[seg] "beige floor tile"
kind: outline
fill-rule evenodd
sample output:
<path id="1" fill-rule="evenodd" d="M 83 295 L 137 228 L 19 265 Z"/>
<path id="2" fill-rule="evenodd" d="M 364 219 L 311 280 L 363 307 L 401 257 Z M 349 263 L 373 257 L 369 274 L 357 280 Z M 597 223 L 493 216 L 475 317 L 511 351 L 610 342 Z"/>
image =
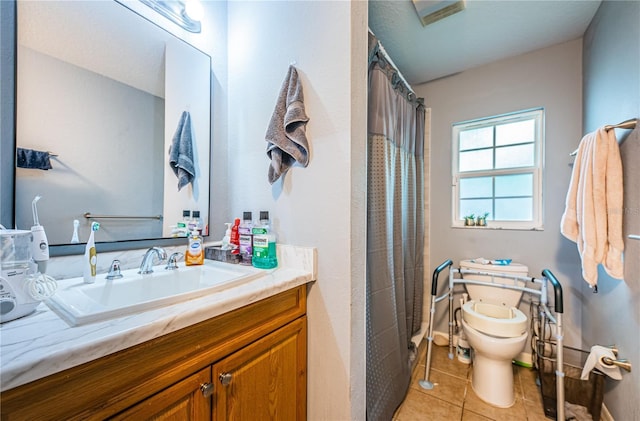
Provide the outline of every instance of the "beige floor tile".
<path id="1" fill-rule="evenodd" d="M 454 352 L 453 359 L 449 359 L 448 354 L 448 347 L 433 346 L 431 368 L 450 375 L 464 379 L 468 378 L 471 365 L 462 363 L 455 357 L 455 347 Z"/>
<path id="2" fill-rule="evenodd" d="M 518 398 L 512 407 L 508 408 L 498 408 L 490 405 L 479 398 L 470 386 L 467 390 L 464 403 L 464 409 L 468 410 L 492 419 L 500 421 L 525 420 L 526 418 L 526 412 L 523 400 Z"/>
<path id="3" fill-rule="evenodd" d="M 421 392 L 432 396 L 458 406 L 462 407 L 465 396 L 465 392 L 467 385 L 467 381 L 458 377 L 452 376 L 434 369 L 431 372 L 429 381 L 434 384 L 434 389 L 426 390 L 421 387 L 418 382 L 423 379 L 424 374 L 413 381 L 411 387 Z"/>
<path id="4" fill-rule="evenodd" d="M 462 408 L 419 391 L 411 387 L 404 402 L 394 416 L 394 420 L 401 421 L 432 420 L 460 420 L 462 416 Z"/>
<path id="5" fill-rule="evenodd" d="M 437 386 L 433 389 L 428 391 L 421 388 L 417 382 L 424 379 L 425 369 L 426 347 L 421 347 L 417 364 L 413 372 L 411 386 L 405 400 L 394 416 L 393 421 L 438 420 L 488 421 L 515 420 L 546 421 L 536 380 L 537 371 L 514 365 L 514 392 L 517 398 L 515 405 L 506 409 L 496 408 L 482 401 L 473 391 L 471 386 L 472 366 L 461 363 L 454 357 L 452 361 L 448 357 L 448 347 L 434 346 L 432 350 L 432 362 L 429 380 Z"/>
<path id="6" fill-rule="evenodd" d="M 523 399 L 537 403 L 541 406 L 542 404 L 540 388 L 538 386 L 536 382 L 537 376 L 537 371 L 533 369 L 529 369 L 521 367 L 517 371 L 522 389 L 522 395 Z"/>
<path id="7" fill-rule="evenodd" d="M 543 403 L 530 401 L 528 400 L 523 401 L 527 417 L 527 421 L 548 421 L 548 418 L 546 418 L 542 404 Z"/>
<path id="8" fill-rule="evenodd" d="M 493 419 L 485 417 L 485 416 L 478 414 L 468 410 L 463 409 L 462 420 L 463 421 L 493 421 Z"/>

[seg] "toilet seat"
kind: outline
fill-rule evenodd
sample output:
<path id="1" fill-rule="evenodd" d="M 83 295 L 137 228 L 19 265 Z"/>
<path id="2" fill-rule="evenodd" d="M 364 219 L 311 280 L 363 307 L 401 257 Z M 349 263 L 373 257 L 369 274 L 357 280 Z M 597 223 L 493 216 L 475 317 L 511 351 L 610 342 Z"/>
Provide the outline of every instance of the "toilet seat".
<path id="1" fill-rule="evenodd" d="M 507 307 L 499 305 L 481 302 L 477 302 L 472 300 L 465 303 L 462 307 L 462 315 L 464 320 L 469 326 L 482 333 L 500 338 L 512 338 L 519 337 L 525 333 L 527 329 L 528 323 L 526 315 L 521 311 L 514 307 Z"/>

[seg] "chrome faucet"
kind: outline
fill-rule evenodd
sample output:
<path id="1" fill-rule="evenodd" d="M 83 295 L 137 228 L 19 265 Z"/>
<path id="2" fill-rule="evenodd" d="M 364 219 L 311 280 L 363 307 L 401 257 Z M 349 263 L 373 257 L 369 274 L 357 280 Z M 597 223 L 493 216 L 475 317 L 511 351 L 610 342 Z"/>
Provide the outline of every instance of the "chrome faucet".
<path id="1" fill-rule="evenodd" d="M 148 274 L 153 273 L 153 268 L 152 270 L 154 258 L 156 255 L 160 261 L 167 259 L 167 255 L 165 250 L 159 247 L 152 247 L 147 250 L 144 256 L 138 273 L 141 274 Z"/>
<path id="2" fill-rule="evenodd" d="M 106 277 L 107 280 L 110 280 L 119 279 L 123 277 L 122 272 L 121 274 L 120 261 L 116 259 L 112 261 L 108 274 Z"/>
<path id="3" fill-rule="evenodd" d="M 176 252 L 172 254 L 171 254 L 168 259 L 165 268 L 165 270 L 173 270 L 178 269 L 177 262 L 180 258 L 184 257 L 184 254 L 180 252 Z"/>

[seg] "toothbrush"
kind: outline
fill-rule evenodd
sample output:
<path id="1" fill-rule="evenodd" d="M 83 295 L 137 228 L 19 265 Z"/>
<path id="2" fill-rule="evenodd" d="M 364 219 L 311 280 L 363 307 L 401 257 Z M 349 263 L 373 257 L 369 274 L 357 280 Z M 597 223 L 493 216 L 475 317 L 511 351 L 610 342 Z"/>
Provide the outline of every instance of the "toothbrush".
<path id="1" fill-rule="evenodd" d="M 88 240 L 86 244 L 84 258 L 85 259 L 83 271 L 83 277 L 85 283 L 94 283 L 96 278 L 97 256 L 95 245 L 94 233 L 99 230 L 100 224 L 97 222 L 93 222 L 91 225 L 91 232 Z"/>
<path id="2" fill-rule="evenodd" d="M 73 223 L 74 229 L 71 241 L 71 244 L 76 244 L 80 242 L 79 240 L 78 231 L 79 224 L 79 220 L 74 220 Z"/>

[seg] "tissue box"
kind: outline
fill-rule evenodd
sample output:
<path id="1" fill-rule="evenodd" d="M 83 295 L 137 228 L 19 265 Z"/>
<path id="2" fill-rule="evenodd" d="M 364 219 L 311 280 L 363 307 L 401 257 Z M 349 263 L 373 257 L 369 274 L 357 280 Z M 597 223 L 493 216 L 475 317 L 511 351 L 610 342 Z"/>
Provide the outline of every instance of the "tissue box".
<path id="1" fill-rule="evenodd" d="M 240 262 L 241 258 L 240 253 L 232 254 L 232 250 L 224 250 L 218 246 L 211 246 L 209 247 L 205 247 L 205 258 L 210 260 L 214 260 L 226 263 L 231 263 L 236 264 Z"/>

